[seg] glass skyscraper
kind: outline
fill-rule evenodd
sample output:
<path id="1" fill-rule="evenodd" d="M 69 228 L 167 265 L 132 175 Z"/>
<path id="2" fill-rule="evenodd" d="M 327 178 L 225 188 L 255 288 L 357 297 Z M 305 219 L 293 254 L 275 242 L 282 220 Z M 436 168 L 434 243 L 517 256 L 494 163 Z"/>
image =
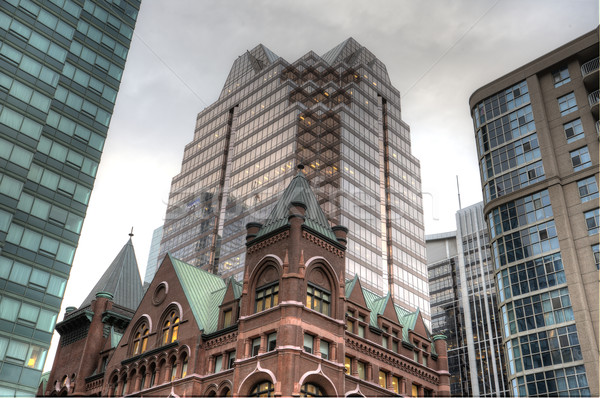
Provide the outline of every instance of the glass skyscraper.
<path id="1" fill-rule="evenodd" d="M 457 396 L 503 397 L 510 396 L 507 379 L 504 371 L 505 365 L 501 323 L 498 315 L 493 263 L 491 256 L 487 226 L 483 217 L 483 203 L 479 203 L 460 210 L 456 214 L 457 232 L 427 236 L 427 252 L 429 268 L 432 316 L 432 332 L 448 336 L 448 352 L 449 370 L 451 374 L 451 395 Z"/>
<path id="2" fill-rule="evenodd" d="M 92 1 L 88 0 L 1 0 L 0 5 L 0 327 L 0 396 L 33 395 L 37 389 L 62 299 L 105 140 L 140 4 L 139 0 Z"/>
<path id="3" fill-rule="evenodd" d="M 280 194 L 296 173 L 296 165 L 305 164 L 304 171 L 331 223 L 344 225 L 350 229 L 347 254 L 347 276 L 359 275 L 368 288 L 379 294 L 389 292 L 405 307 L 412 310 L 420 308 L 427 323 L 430 318 L 419 161 L 412 155 L 409 128 L 401 119 L 400 94 L 392 85 L 384 64 L 351 37 L 320 57 L 312 51 L 291 64 L 260 45 L 240 56 L 234 63 L 218 100 L 199 114 L 193 139 L 185 148 L 181 172 L 173 178 L 164 228 L 160 259 L 168 251 L 175 257 L 223 276 L 241 277 L 245 256 L 245 226 L 249 221 L 264 221 Z"/>
<path id="4" fill-rule="evenodd" d="M 598 28 L 533 61 L 477 90 L 470 99 L 479 159 L 484 200 L 484 213 L 489 229 L 510 390 L 513 396 L 598 396 L 598 335 L 599 331 L 598 252 L 598 133 L 599 129 L 598 94 Z"/>

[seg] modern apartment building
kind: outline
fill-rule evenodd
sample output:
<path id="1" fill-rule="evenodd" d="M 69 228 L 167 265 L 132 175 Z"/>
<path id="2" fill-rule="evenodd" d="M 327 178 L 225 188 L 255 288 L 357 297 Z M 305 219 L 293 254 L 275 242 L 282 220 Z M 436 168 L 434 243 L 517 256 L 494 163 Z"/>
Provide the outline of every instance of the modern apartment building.
<path id="1" fill-rule="evenodd" d="M 332 225 L 343 224 L 350 230 L 346 259 L 347 278 L 359 275 L 366 288 L 378 294 L 391 293 L 399 304 L 410 310 L 420 309 L 427 323 L 430 319 L 419 162 L 411 153 L 409 128 L 401 119 L 399 92 L 392 85 L 384 64 L 351 37 L 321 56 L 311 51 L 291 64 L 260 45 L 240 56 L 234 63 L 218 100 L 199 114 L 193 139 L 185 148 L 181 171 L 172 182 L 159 260 L 169 251 L 176 258 L 219 275 L 241 278 L 245 255 L 245 224 L 266 218 L 280 194 L 296 173 L 296 165 L 303 164 L 305 173 Z"/>
<path id="2" fill-rule="evenodd" d="M 598 68 L 599 30 L 595 29 L 477 90 L 470 99 L 479 159 L 484 200 L 484 215 L 489 228 L 498 298 L 511 394 L 515 396 L 546 396 L 551 395 L 598 396 L 598 333 L 599 329 L 598 274 L 598 97 Z"/>
<path id="3" fill-rule="evenodd" d="M 140 4 L 139 0 L 92 1 L 88 0 L 2 0 L 0 8 L 0 339 L 0 396 L 35 395 L 50 343 L 100 159 Z"/>
<path id="4" fill-rule="evenodd" d="M 449 363 L 451 395 L 458 396 L 504 397 L 509 395 L 507 378 L 504 371 L 505 365 L 500 318 L 497 314 L 497 297 L 495 288 L 494 269 L 491 257 L 487 227 L 483 215 L 483 203 L 478 203 L 456 212 L 457 231 L 448 233 L 426 236 L 426 241 L 430 283 L 432 318 L 432 332 L 448 336 L 448 359 Z"/>

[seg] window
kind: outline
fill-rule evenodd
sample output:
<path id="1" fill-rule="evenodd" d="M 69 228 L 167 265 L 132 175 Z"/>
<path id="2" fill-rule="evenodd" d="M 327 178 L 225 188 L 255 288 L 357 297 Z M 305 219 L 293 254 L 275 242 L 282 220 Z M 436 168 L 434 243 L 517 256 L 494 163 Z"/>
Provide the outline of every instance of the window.
<path id="1" fill-rule="evenodd" d="M 258 355 L 260 349 L 261 341 L 260 337 L 256 338 L 255 337 L 252 341 L 252 356 L 254 356 Z"/>
<path id="2" fill-rule="evenodd" d="M 422 355 L 422 364 L 427 367 L 428 365 L 428 356 L 424 355 Z"/>
<path id="3" fill-rule="evenodd" d="M 277 335 L 276 333 L 272 333 L 267 336 L 267 351 L 271 351 L 275 350 L 276 346 L 276 341 Z"/>
<path id="4" fill-rule="evenodd" d="M 382 337 L 382 347 L 386 349 L 388 348 L 388 336 L 385 334 L 383 334 Z"/>
<path id="5" fill-rule="evenodd" d="M 366 365 L 364 362 L 358 361 L 357 363 L 358 377 L 363 380 L 367 379 L 366 378 Z"/>
<path id="6" fill-rule="evenodd" d="M 150 387 L 154 386 L 156 379 L 156 366 L 154 363 L 151 365 L 150 372 L 150 377 L 151 375 L 149 386 Z"/>
<path id="7" fill-rule="evenodd" d="M 172 381 L 176 379 L 177 371 L 177 364 L 175 359 L 174 357 L 171 361 L 171 375 L 170 380 Z"/>
<path id="8" fill-rule="evenodd" d="M 300 392 L 300 396 L 303 397 L 319 397 L 323 396 L 323 392 L 319 386 L 309 383 L 307 383 L 302 385 Z"/>
<path id="9" fill-rule="evenodd" d="M 223 328 L 227 328 L 227 327 L 231 326 L 232 322 L 232 310 L 226 310 L 225 312 L 224 310 L 223 319 L 224 319 L 223 324 Z"/>
<path id="10" fill-rule="evenodd" d="M 365 338 L 365 326 L 363 324 L 359 323 L 358 326 L 358 333 L 359 337 Z M 364 317 L 363 320 L 361 321 L 364 321 Z"/>
<path id="11" fill-rule="evenodd" d="M 176 341 L 178 336 L 179 318 L 176 311 L 171 311 L 168 317 L 163 324 L 162 334 L 163 332 L 162 343 L 163 345 L 174 342 Z"/>
<path id="12" fill-rule="evenodd" d="M 231 351 L 230 353 L 229 351 L 228 362 L 228 368 L 231 369 L 233 368 L 235 362 L 236 356 L 236 351 Z"/>
<path id="13" fill-rule="evenodd" d="M 306 306 L 317 311 L 326 315 L 330 314 L 331 293 L 321 288 L 317 287 L 313 285 L 308 285 L 307 290 L 307 299 Z"/>
<path id="14" fill-rule="evenodd" d="M 274 396 L 274 388 L 272 383 L 268 381 L 263 381 L 265 382 L 258 383 L 251 391 L 249 395 L 251 397 L 270 397 Z"/>
<path id="15" fill-rule="evenodd" d="M 143 366 L 140 370 L 141 379 L 140 380 L 140 389 L 145 389 L 146 377 L 146 368 L 144 367 Z"/>
<path id="16" fill-rule="evenodd" d="M 413 351 L 413 357 L 414 361 L 419 362 L 419 352 L 417 351 Z"/>
<path id="17" fill-rule="evenodd" d="M 183 355 L 182 362 L 182 373 L 181 378 L 183 378 L 187 376 L 188 364 L 188 358 L 187 354 L 184 353 Z M 145 375 L 144 376 L 145 378 Z"/>
<path id="18" fill-rule="evenodd" d="M 255 312 L 259 312 L 270 308 L 278 305 L 278 284 L 274 284 L 260 288 L 256 290 L 255 308 Z"/>
<path id="19" fill-rule="evenodd" d="M 580 120 L 579 118 L 563 125 L 564 130 L 566 138 L 568 143 L 571 143 L 580 139 L 584 137 L 584 131 Z"/>
<path id="20" fill-rule="evenodd" d="M 352 360 L 350 357 L 346 356 L 344 359 L 345 372 L 350 375 L 352 370 Z"/>
<path id="21" fill-rule="evenodd" d="M 571 160 L 574 171 L 578 171 L 588 167 L 592 165 L 591 159 L 589 153 L 587 146 L 586 146 L 571 152 L 570 153 Z"/>
<path id="22" fill-rule="evenodd" d="M 594 175 L 585 179 L 578 181 L 577 182 L 580 197 L 582 203 L 595 199 L 599 197 L 598 187 Z"/>
<path id="23" fill-rule="evenodd" d="M 561 116 L 564 116 L 568 114 L 577 110 L 577 106 L 575 96 L 573 92 L 559 98 L 558 99 L 559 111 L 560 109 Z"/>
<path id="24" fill-rule="evenodd" d="M 147 349 L 148 338 L 149 330 L 147 325 L 144 321 L 138 328 L 134 336 L 133 344 L 132 355 L 137 355 L 142 353 L 146 351 Z"/>
<path id="25" fill-rule="evenodd" d="M 313 353 L 314 343 L 314 337 L 311 335 L 305 333 L 304 336 L 304 351 L 308 352 L 309 353 Z"/>
<path id="26" fill-rule="evenodd" d="M 564 66 L 557 70 L 552 73 L 555 88 L 559 87 L 566 83 L 570 82 L 570 77 L 569 73 L 568 68 L 567 66 Z"/>
<path id="27" fill-rule="evenodd" d="M 413 384 L 412 385 L 412 389 L 411 393 L 412 392 L 411 396 L 414 397 L 418 397 L 418 386 Z"/>
<path id="28" fill-rule="evenodd" d="M 392 389 L 397 395 L 399 392 L 400 381 L 399 378 L 397 376 L 392 376 Z"/>
<path id="29" fill-rule="evenodd" d="M 223 368 L 223 355 L 219 355 L 215 357 L 215 366 L 214 373 L 216 373 L 220 372 Z"/>
<path id="30" fill-rule="evenodd" d="M 592 250 L 596 267 L 600 270 L 600 246 L 599 244 L 595 244 L 593 245 L 592 246 Z"/>
<path id="31" fill-rule="evenodd" d="M 387 373 L 384 373 L 386 372 L 380 370 L 379 373 L 379 385 L 383 388 L 387 388 Z"/>
<path id="32" fill-rule="evenodd" d="M 600 209 L 596 209 L 584 213 L 587 227 L 588 231 L 588 235 L 598 234 L 600 223 L 599 219 L 600 217 Z"/>
<path id="33" fill-rule="evenodd" d="M 329 342 L 322 340 L 320 340 L 320 349 L 321 357 L 324 359 L 329 359 L 330 355 L 330 346 Z"/>

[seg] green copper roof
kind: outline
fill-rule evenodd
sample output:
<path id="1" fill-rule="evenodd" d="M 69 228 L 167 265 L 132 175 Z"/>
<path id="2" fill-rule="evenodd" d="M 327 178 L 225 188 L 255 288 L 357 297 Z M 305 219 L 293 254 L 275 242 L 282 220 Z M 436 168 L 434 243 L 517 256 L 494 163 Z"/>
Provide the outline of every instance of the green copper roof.
<path id="1" fill-rule="evenodd" d="M 300 202 L 306 205 L 307 209 L 305 215 L 305 226 L 336 243 L 338 242 L 336 237 L 323 211 L 319 205 L 317 199 L 308 182 L 301 171 L 292 180 L 278 201 L 267 219 L 258 233 L 256 238 L 266 235 L 282 227 L 288 225 L 289 205 L 293 202 Z"/>
<path id="2" fill-rule="evenodd" d="M 222 302 L 226 289 L 226 284 L 219 276 L 209 273 L 184 262 L 173 257 L 168 254 L 192 311 L 199 329 L 204 331 L 205 334 L 211 333 L 217 330 L 219 306 Z"/>
<path id="3" fill-rule="evenodd" d="M 348 298 L 349 298 L 355 286 L 358 279 L 358 277 L 356 274 L 353 279 L 349 280 L 346 280 L 345 285 L 345 297 Z"/>

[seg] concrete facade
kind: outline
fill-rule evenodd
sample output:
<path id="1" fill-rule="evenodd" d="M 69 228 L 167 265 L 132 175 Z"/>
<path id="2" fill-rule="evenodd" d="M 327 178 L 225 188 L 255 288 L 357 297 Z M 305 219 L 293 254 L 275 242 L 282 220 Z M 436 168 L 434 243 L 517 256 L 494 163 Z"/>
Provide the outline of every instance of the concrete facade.
<path id="1" fill-rule="evenodd" d="M 484 196 L 484 213 L 489 228 L 502 315 L 509 377 L 514 396 L 544 396 L 549 394 L 566 393 L 598 396 L 598 332 L 599 328 L 598 279 L 598 28 L 477 90 L 470 99 L 480 163 Z M 568 377 L 575 377 L 577 381 L 569 382 Z"/>

